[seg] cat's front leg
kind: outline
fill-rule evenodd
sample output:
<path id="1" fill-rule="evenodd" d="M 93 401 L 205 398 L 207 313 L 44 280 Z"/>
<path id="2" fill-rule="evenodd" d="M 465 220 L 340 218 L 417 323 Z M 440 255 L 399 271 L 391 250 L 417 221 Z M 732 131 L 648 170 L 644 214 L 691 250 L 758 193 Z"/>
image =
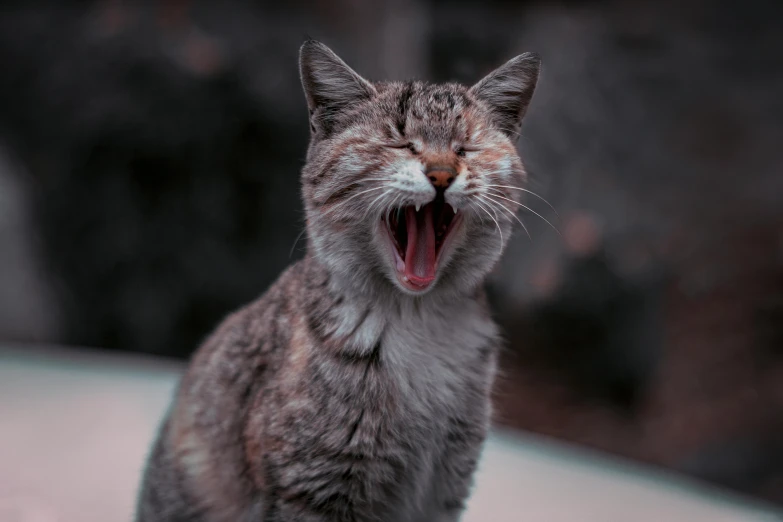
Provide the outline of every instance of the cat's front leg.
<path id="1" fill-rule="evenodd" d="M 341 508 L 341 504 L 339 499 L 335 499 L 334 504 L 318 506 L 314 505 L 310 502 L 311 498 L 303 498 L 305 497 L 291 500 L 285 500 L 281 498 L 271 498 L 266 500 L 266 508 L 264 512 L 263 522 L 337 522 L 354 519 L 350 513 Z"/>
<path id="2" fill-rule="evenodd" d="M 455 522 L 461 520 L 473 483 L 473 479 L 488 430 L 488 423 L 484 412 L 489 408 L 488 403 L 478 406 L 465 417 L 457 417 L 450 419 L 444 449 L 436 469 L 434 503 L 431 520 L 439 522 Z"/>
<path id="3" fill-rule="evenodd" d="M 316 513 L 304 513 L 299 506 L 294 505 L 284 502 L 278 501 L 268 507 L 262 522 L 292 522 L 296 521 L 309 522 L 324 522 L 331 519 L 326 519 Z"/>
<path id="4" fill-rule="evenodd" d="M 464 508 L 458 508 L 460 509 L 450 511 L 446 511 L 438 514 L 434 522 L 459 522 L 462 518 Z"/>
<path id="5" fill-rule="evenodd" d="M 433 511 L 433 518 L 429 519 L 438 522 L 457 522 L 461 519 L 466 507 L 466 502 L 469 496 L 473 482 L 473 474 L 476 469 L 481 446 L 479 442 L 475 447 L 460 455 L 452 454 L 449 463 L 441 467 L 441 473 L 442 481 L 438 487 L 439 491 L 436 497 L 437 504 Z"/>
<path id="6" fill-rule="evenodd" d="M 266 459 L 265 480 L 263 498 L 263 516 L 259 519 L 263 522 L 341 522 L 347 520 L 357 520 L 352 499 L 348 496 L 344 481 L 340 474 L 327 464 L 315 465 L 306 455 L 307 449 L 302 449 L 270 456 Z M 301 464 L 293 457 L 301 459 Z"/>

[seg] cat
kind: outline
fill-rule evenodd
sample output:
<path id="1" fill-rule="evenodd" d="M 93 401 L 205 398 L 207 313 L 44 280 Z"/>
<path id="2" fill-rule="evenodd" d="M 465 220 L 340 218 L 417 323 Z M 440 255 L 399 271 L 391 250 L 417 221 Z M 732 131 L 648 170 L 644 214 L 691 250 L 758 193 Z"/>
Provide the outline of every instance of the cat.
<path id="1" fill-rule="evenodd" d="M 525 189 L 526 172 L 514 145 L 539 76 L 540 59 L 531 52 L 515 57 L 470 88 L 454 83 L 370 82 L 355 72 L 324 44 L 310 40 L 300 50 L 300 73 L 310 117 L 311 138 L 301 178 L 306 215 L 307 251 L 303 259 L 290 266 L 261 298 L 229 316 L 195 353 L 163 423 L 146 466 L 136 513 L 136 522 L 455 521 L 461 518 L 491 417 L 490 391 L 496 371 L 499 333 L 487 306 L 482 283 L 505 249 Z"/>

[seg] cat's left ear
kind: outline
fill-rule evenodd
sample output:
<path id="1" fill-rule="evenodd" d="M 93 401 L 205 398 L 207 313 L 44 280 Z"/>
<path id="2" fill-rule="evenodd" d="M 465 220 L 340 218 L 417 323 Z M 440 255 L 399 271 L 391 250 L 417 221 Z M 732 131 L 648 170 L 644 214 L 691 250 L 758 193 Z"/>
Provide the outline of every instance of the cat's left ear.
<path id="1" fill-rule="evenodd" d="M 525 53 L 510 60 L 489 74 L 470 89 L 471 93 L 488 106 L 496 123 L 510 138 L 514 139 L 518 137 L 522 119 L 532 98 L 538 78 L 541 64 L 539 56 L 533 53 Z"/>
<path id="2" fill-rule="evenodd" d="M 368 99 L 376 93 L 373 85 L 355 72 L 330 49 L 320 42 L 309 40 L 303 44 L 300 50 L 300 75 L 310 114 L 312 131 L 328 134 L 331 130 L 336 116 L 347 107 L 359 101 Z"/>

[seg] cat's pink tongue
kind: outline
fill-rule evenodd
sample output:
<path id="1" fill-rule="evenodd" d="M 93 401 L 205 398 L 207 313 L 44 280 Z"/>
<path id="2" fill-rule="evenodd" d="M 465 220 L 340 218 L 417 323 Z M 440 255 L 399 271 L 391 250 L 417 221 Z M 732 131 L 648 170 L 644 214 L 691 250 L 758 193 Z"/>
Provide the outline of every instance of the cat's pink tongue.
<path id="1" fill-rule="evenodd" d="M 420 286 L 426 286 L 435 279 L 436 269 L 436 247 L 435 232 L 433 220 L 433 204 L 427 204 L 417 213 L 412 206 L 406 207 L 406 220 L 408 241 L 405 262 L 405 275 L 411 283 Z"/>

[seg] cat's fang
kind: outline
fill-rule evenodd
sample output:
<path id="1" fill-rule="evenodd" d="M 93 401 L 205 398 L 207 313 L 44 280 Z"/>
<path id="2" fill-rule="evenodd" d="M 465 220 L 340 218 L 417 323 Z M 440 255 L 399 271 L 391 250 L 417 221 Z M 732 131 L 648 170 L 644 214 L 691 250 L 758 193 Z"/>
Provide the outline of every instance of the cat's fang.
<path id="1" fill-rule="evenodd" d="M 418 292 L 429 288 L 437 278 L 441 255 L 450 243 L 451 234 L 458 221 L 454 207 L 446 203 L 442 196 L 426 204 L 413 204 L 409 206 L 395 209 L 385 220 L 385 231 L 390 242 L 392 261 L 400 283 L 409 290 Z"/>

